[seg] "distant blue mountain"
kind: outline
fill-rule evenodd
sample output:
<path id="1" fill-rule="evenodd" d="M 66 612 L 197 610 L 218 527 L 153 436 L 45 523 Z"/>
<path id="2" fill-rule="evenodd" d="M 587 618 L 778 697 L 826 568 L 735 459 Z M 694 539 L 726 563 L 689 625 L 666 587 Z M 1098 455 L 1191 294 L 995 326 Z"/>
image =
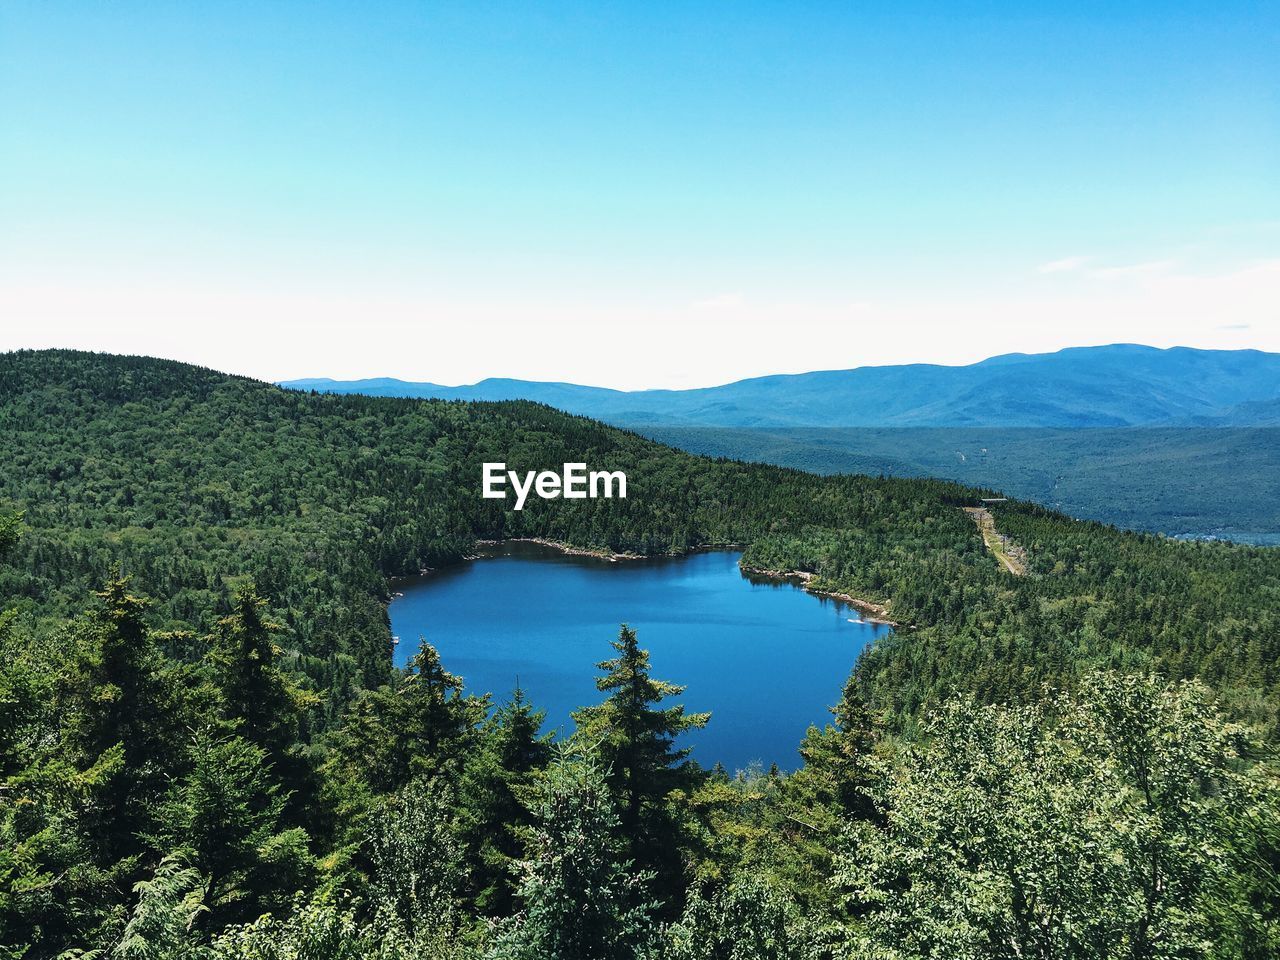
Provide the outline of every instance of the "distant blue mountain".
<path id="1" fill-rule="evenodd" d="M 760 377 L 702 389 L 625 391 L 563 383 L 494 379 L 457 387 L 384 378 L 352 381 L 307 379 L 282 382 L 288 388 L 326 392 L 468 400 L 528 399 L 616 424 L 745 427 L 829 426 L 848 427 L 1022 427 L 1255 426 L 1280 424 L 1280 355 L 1251 350 L 1222 351 L 1119 344 L 1067 349 L 1049 354 L 1006 354 L 966 366 L 916 364 Z"/>

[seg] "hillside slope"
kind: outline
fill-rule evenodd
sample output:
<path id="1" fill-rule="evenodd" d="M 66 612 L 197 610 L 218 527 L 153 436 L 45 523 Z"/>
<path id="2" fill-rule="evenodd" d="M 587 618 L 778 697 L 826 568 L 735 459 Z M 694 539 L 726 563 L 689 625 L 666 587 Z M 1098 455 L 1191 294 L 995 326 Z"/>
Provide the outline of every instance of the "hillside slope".
<path id="1" fill-rule="evenodd" d="M 696 454 L 765 462 L 821 473 L 852 472 L 910 477 L 934 477 L 1001 490 L 1008 495 L 1034 501 L 1076 517 L 1181 537 L 1215 537 L 1247 542 L 1280 544 L 1280 428 L 1099 428 L 1077 429 L 1021 428 L 726 428 L 653 426 L 639 428 L 645 435 Z"/>
<path id="2" fill-rule="evenodd" d="M 1275 484 L 1280 458 L 1280 356 L 1250 351 L 1156 350 L 1144 346 L 1119 345 L 1061 351 L 1053 355 L 1005 355 L 966 367 L 913 366 L 869 368 L 761 378 L 701 390 L 623 392 L 571 385 L 496 379 L 458 388 L 385 379 L 348 382 L 322 380 L 294 381 L 287 385 L 326 392 L 461 399 L 531 399 L 624 426 L 694 453 L 758 461 L 816 471 L 940 477 L 1003 490 L 1083 518 L 1177 536 L 1220 537 L 1258 543 L 1280 542 L 1280 493 Z"/>

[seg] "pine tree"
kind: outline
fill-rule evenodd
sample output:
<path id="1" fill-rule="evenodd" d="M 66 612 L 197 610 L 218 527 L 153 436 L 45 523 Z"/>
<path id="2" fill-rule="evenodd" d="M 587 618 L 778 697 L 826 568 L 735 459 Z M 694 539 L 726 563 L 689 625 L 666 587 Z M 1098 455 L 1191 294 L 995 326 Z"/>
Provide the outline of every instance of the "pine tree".
<path id="1" fill-rule="evenodd" d="M 244 921 L 268 911 L 286 908 L 292 896 L 311 882 L 314 868 L 308 848 L 309 839 L 302 829 L 284 825 L 285 802 L 264 750 L 238 736 L 223 739 L 208 729 L 197 733 L 189 749 L 191 768 L 181 779 L 174 782 L 158 806 L 159 828 L 153 844 L 160 849 L 179 850 L 209 879 L 208 907 L 213 913 L 213 927 Z"/>
<path id="2" fill-rule="evenodd" d="M 264 748 L 274 763 L 279 764 L 297 739 L 301 728 L 304 709 L 317 699 L 300 689 L 278 666 L 280 651 L 271 638 L 283 628 L 264 616 L 266 601 L 258 595 L 252 585 L 244 585 L 235 592 L 231 614 L 219 620 L 213 640 L 211 658 L 224 702 L 224 715 L 231 721 L 241 721 L 236 731 L 246 739 Z"/>
<path id="3" fill-rule="evenodd" d="M 620 821 L 599 763 L 591 759 L 562 754 L 543 780 L 532 807 L 535 824 L 518 890 L 524 909 L 502 929 L 490 960 L 634 960 L 647 936 L 647 922 L 654 905 L 647 900 L 646 884 L 652 876 L 638 871 L 625 857 Z"/>
<path id="4" fill-rule="evenodd" d="M 364 693 L 354 703 L 336 737 L 336 762 L 345 772 L 344 779 L 355 778 L 377 796 L 396 792 L 416 778 L 430 778 L 441 773 L 457 774 L 465 758 L 465 748 L 475 737 L 475 727 L 487 713 L 488 697 L 464 696 L 461 678 L 445 671 L 436 650 L 424 641 L 419 652 L 388 686 Z"/>
<path id="5" fill-rule="evenodd" d="M 514 893 L 512 866 L 521 850 L 520 832 L 532 822 L 521 795 L 528 790 L 535 774 L 546 767 L 552 754 L 551 735 L 540 733 L 545 713 L 534 709 L 525 699 L 522 689 L 517 686 L 510 701 L 500 706 L 482 728 L 482 747 L 467 765 L 462 789 L 466 844 L 473 864 L 471 879 L 478 907 L 492 917 L 509 914 Z"/>
<path id="6" fill-rule="evenodd" d="M 301 811 L 312 803 L 317 789 L 315 771 L 304 750 L 306 714 L 320 703 L 320 698 L 298 686 L 279 666 L 280 651 L 272 639 L 283 627 L 264 616 L 266 602 L 250 584 L 235 591 L 232 612 L 218 622 L 210 656 L 222 699 L 222 715 L 231 732 L 262 748 L 285 792 L 291 821 L 301 822 Z"/>
<path id="7" fill-rule="evenodd" d="M 100 845 L 102 865 L 112 864 L 138 854 L 142 848 L 140 836 L 149 826 L 154 815 L 154 801 L 163 791 L 166 781 L 182 767 L 183 749 L 171 732 L 180 727 L 175 693 L 162 671 L 162 660 L 142 618 L 148 602 L 130 593 L 127 578 L 115 576 L 98 595 L 102 604 L 77 637 L 76 651 L 60 696 L 60 709 L 67 718 L 64 736 L 81 766 L 91 766 L 114 749 L 121 750 L 120 768 L 100 797 L 100 804 L 90 818 L 90 831 Z"/>
<path id="8" fill-rule="evenodd" d="M 806 767 L 795 779 L 794 788 L 809 789 L 815 801 L 833 804 L 838 815 L 845 820 L 871 820 L 877 816 L 872 791 L 879 777 L 880 763 L 874 754 L 878 733 L 855 672 L 848 678 L 839 701 L 831 710 L 836 722 L 821 730 L 811 726 L 800 748 Z"/>
<path id="9" fill-rule="evenodd" d="M 510 700 L 497 709 L 489 726 L 489 741 L 502 769 L 517 774 L 525 774 L 545 767 L 551 756 L 551 734 L 543 734 L 540 729 L 545 718 L 545 711 L 535 709 L 525 698 L 522 688 L 517 685 Z"/>
<path id="10" fill-rule="evenodd" d="M 612 643 L 618 655 L 597 665 L 606 674 L 596 680 L 598 690 L 610 694 L 603 704 L 575 711 L 576 739 L 596 751 L 607 766 L 609 785 L 620 801 L 620 818 L 623 834 L 629 839 L 631 856 L 643 868 L 657 871 L 663 893 L 676 893 L 681 885 L 679 816 L 670 808 L 669 797 L 675 791 L 691 789 L 700 779 L 700 770 L 687 760 L 691 748 L 674 746 L 681 733 L 705 727 L 710 713 L 686 714 L 683 704 L 657 708 L 662 701 L 684 692 L 684 687 L 650 677 L 649 652 L 639 648 L 635 631 L 623 624 L 618 639 Z"/>

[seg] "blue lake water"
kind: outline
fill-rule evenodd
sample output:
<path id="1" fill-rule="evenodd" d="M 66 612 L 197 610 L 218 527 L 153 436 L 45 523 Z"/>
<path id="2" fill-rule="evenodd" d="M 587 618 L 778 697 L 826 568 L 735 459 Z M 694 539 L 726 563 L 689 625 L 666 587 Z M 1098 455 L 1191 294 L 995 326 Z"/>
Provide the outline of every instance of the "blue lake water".
<path id="1" fill-rule="evenodd" d="M 718 761 L 733 771 L 756 761 L 790 770 L 799 764 L 797 748 L 808 725 L 829 722 L 828 706 L 835 702 L 861 650 L 888 627 L 863 622 L 858 611 L 839 601 L 812 596 L 794 584 L 745 577 L 738 568 L 739 553 L 724 551 L 698 553 L 682 558 L 614 562 L 571 556 L 534 544 L 514 543 L 495 549 L 494 555 L 399 584 L 390 611 L 397 665 L 408 662 L 424 638 L 439 650 L 446 669 L 463 677 L 468 692 L 493 694 L 496 701 L 506 700 L 518 681 L 529 699 L 547 714 L 547 728 L 571 732 L 570 710 L 603 699 L 594 686 L 595 664 L 614 655 L 610 643 L 624 621 L 637 631 L 640 645 L 650 651 L 653 676 L 688 687 L 680 699 L 689 711 L 712 711 L 707 729 L 686 735 L 696 758 L 707 767 Z"/>

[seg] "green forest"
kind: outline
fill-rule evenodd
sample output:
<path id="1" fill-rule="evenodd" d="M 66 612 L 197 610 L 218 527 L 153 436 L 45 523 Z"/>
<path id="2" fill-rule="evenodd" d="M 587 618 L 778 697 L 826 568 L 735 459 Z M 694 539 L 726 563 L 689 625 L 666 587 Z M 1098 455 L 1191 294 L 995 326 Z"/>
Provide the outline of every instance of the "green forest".
<path id="1" fill-rule="evenodd" d="M 1008 495 L 1034 501 L 1071 515 L 1128 528 L 1185 537 L 1280 545 L 1280 427 L 980 428 L 974 427 L 836 428 L 738 428 L 636 425 L 635 429 L 653 439 L 693 453 L 772 463 L 819 473 L 864 473 L 911 477 L 942 477 L 975 486 L 998 486 Z"/>
<path id="2" fill-rule="evenodd" d="M 1005 573 L 962 508 L 993 492 L 935 480 L 813 473 L 682 453 L 635 434 L 528 402 L 473 403 L 309 394 L 170 361 L 63 351 L 0 354 L 0 958 L 579 960 L 921 958 L 1269 958 L 1280 954 L 1280 550 L 1126 532 L 1014 500 L 999 506 L 998 525 L 1026 551 L 1027 575 Z M 804 737 L 797 771 L 703 769 L 683 750 L 679 734 L 717 719 L 683 710 L 681 677 L 665 677 L 628 626 L 600 639 L 596 702 L 581 705 L 573 737 L 553 742 L 521 690 L 472 695 L 430 645 L 395 670 L 386 608 L 390 578 L 466 561 L 479 541 L 534 536 L 594 550 L 654 555 L 740 544 L 745 567 L 810 574 L 810 586 L 884 605 L 898 628 L 869 648 L 850 677 L 831 677 L 831 722 Z M 524 471 L 579 461 L 628 473 L 628 499 L 509 502 L 480 498 L 481 464 L 490 460 Z"/>

